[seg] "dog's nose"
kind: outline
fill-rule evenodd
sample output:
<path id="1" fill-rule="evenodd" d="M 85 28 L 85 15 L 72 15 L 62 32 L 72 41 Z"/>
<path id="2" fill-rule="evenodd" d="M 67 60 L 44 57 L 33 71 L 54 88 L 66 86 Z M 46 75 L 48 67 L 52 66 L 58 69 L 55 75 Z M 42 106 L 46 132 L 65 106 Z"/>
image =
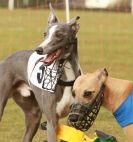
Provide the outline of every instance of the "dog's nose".
<path id="1" fill-rule="evenodd" d="M 36 54 L 42 55 L 43 53 L 43 48 L 42 47 L 38 47 L 35 51 L 38 53 Z"/>
<path id="2" fill-rule="evenodd" d="M 72 122 L 77 122 L 78 120 L 78 116 L 74 114 L 71 114 L 69 117 L 69 121 Z"/>

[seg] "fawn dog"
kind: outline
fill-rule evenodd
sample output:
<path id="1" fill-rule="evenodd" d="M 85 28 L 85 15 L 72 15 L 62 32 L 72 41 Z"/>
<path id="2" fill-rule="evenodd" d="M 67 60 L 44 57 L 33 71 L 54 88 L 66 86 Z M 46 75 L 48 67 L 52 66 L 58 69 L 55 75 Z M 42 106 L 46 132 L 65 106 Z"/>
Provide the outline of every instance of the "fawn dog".
<path id="1" fill-rule="evenodd" d="M 126 135 L 130 142 L 133 142 L 133 81 L 124 80 L 110 77 L 111 76 L 108 76 L 107 70 L 104 68 L 103 68 L 91 73 L 83 74 L 77 78 L 74 84 L 73 89 L 73 95 L 78 103 L 83 104 L 90 104 L 94 99 L 96 95 L 99 91 L 101 87 L 103 84 L 105 85 L 104 96 L 102 105 L 107 109 L 112 112 L 117 121 L 123 129 Z"/>

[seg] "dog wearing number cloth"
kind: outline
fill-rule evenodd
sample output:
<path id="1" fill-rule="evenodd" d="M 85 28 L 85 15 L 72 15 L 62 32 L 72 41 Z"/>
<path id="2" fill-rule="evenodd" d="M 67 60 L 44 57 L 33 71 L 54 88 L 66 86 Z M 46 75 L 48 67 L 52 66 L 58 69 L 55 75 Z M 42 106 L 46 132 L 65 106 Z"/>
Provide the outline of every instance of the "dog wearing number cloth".
<path id="1" fill-rule="evenodd" d="M 50 6 L 50 15 L 48 21 L 48 26 L 45 39 L 39 46 L 36 50 L 30 50 L 20 51 L 11 55 L 7 58 L 0 62 L 0 79 L 1 77 L 0 86 L 0 120 L 1 120 L 5 106 L 7 102 L 8 98 L 12 97 L 14 100 L 21 108 L 24 112 L 25 116 L 26 130 L 23 138 L 23 142 L 31 142 L 38 128 L 42 114 L 43 112 L 46 116 L 47 122 L 47 138 L 48 142 L 57 142 L 56 133 L 56 128 L 58 123 L 58 119 L 67 115 L 69 111 L 69 107 L 73 101 L 71 93 L 72 83 L 75 79 L 80 73 L 80 67 L 78 61 L 77 43 L 76 34 L 79 30 L 79 26 L 77 23 L 78 17 L 72 19 L 67 23 L 59 23 L 51 5 Z"/>
<path id="2" fill-rule="evenodd" d="M 75 82 L 73 88 L 73 96 L 75 97 L 76 101 L 81 103 L 82 105 L 85 104 L 89 104 L 93 101 L 96 96 L 96 95 L 100 90 L 102 85 L 104 84 L 105 86 L 104 93 L 103 104 L 102 105 L 110 111 L 112 112 L 115 118 L 121 127 L 122 127 L 130 142 L 133 142 L 133 81 L 124 80 L 110 77 L 110 75 L 109 77 L 107 71 L 105 68 L 97 70 L 93 73 L 90 73 L 84 74 L 78 77 Z"/>

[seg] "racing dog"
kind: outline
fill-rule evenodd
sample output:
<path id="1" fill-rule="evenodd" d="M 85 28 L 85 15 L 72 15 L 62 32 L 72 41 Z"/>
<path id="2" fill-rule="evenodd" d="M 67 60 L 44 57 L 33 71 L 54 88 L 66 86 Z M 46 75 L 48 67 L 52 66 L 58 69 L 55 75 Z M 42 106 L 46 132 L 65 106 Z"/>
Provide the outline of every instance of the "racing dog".
<path id="1" fill-rule="evenodd" d="M 26 129 L 25 134 L 23 138 L 23 142 L 31 142 L 38 128 L 42 114 L 43 112 L 46 116 L 47 120 L 47 138 L 48 142 L 56 142 L 56 128 L 58 123 L 58 119 L 61 117 L 66 116 L 69 111 L 69 107 L 73 101 L 71 93 L 71 88 L 73 81 L 79 75 L 80 71 L 80 67 L 78 61 L 77 42 L 76 38 L 76 34 L 79 30 L 79 26 L 77 23 L 78 17 L 72 19 L 67 23 L 59 23 L 51 5 L 50 6 L 50 15 L 48 19 L 48 26 L 45 39 L 39 46 L 36 50 L 30 50 L 20 51 L 13 54 L 0 62 L 0 79 L 1 77 L 0 86 L 0 120 L 1 120 L 5 106 L 7 102 L 8 98 L 13 97 L 14 101 L 19 105 L 24 112 L 25 116 Z M 33 82 L 35 78 L 40 86 L 38 86 Z M 37 74 L 35 70 L 36 69 L 36 65 L 39 66 Z M 69 81 L 67 82 L 63 81 L 63 79 Z M 50 86 L 53 89 L 49 89 Z M 41 86 L 43 88 L 39 88 Z"/>
<path id="2" fill-rule="evenodd" d="M 105 85 L 103 102 L 103 106 L 113 113 L 113 114 L 117 121 L 123 129 L 128 138 L 130 142 L 133 142 L 133 82 L 131 81 L 114 78 L 108 76 L 107 70 L 104 68 L 105 69 L 100 69 L 96 71 L 93 73 L 89 73 L 79 76 L 76 80 L 73 87 L 73 96 L 75 97 L 76 101 L 81 103 L 82 104 L 86 104 L 88 105 L 93 101 L 103 85 L 104 84 Z"/>

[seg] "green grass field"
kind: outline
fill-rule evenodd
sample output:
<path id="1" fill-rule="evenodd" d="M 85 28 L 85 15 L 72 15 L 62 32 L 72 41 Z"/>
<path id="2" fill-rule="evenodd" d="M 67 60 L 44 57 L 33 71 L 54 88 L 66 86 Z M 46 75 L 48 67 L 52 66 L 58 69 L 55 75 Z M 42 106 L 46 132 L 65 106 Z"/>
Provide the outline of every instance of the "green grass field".
<path id="1" fill-rule="evenodd" d="M 71 17 L 79 15 L 81 18 L 79 22 L 80 24 L 80 30 L 78 34 L 79 42 L 79 48 L 80 62 L 84 72 L 91 72 L 101 67 L 107 67 L 108 71 L 111 76 L 124 79 L 133 80 L 133 64 L 132 60 L 133 54 L 133 16 L 128 13 L 101 12 L 85 11 L 71 11 Z M 42 10 L 30 10 L 32 9 L 24 10 L 17 10 L 10 12 L 4 9 L 0 9 L 0 60 L 15 52 L 20 50 L 36 48 L 40 44 L 43 39 L 43 32 L 45 31 L 47 24 L 48 11 Z M 23 135 L 24 127 L 24 117 L 23 113 L 14 102 L 10 100 L 5 110 L 3 118 L 0 124 L 0 142 L 20 142 Z M 97 119 L 92 127 L 86 132 L 90 137 L 94 137 L 94 130 L 99 129 L 116 136 L 119 142 L 127 142 L 127 141 L 122 130 L 118 125 L 111 114 L 106 110 L 103 107 L 99 114 Z M 33 142 L 41 142 L 46 134 L 40 130 L 38 130 Z M 64 11 L 57 11 L 58 16 L 63 22 L 65 19 L 65 15 Z M 65 122 L 65 119 L 60 121 Z"/>

